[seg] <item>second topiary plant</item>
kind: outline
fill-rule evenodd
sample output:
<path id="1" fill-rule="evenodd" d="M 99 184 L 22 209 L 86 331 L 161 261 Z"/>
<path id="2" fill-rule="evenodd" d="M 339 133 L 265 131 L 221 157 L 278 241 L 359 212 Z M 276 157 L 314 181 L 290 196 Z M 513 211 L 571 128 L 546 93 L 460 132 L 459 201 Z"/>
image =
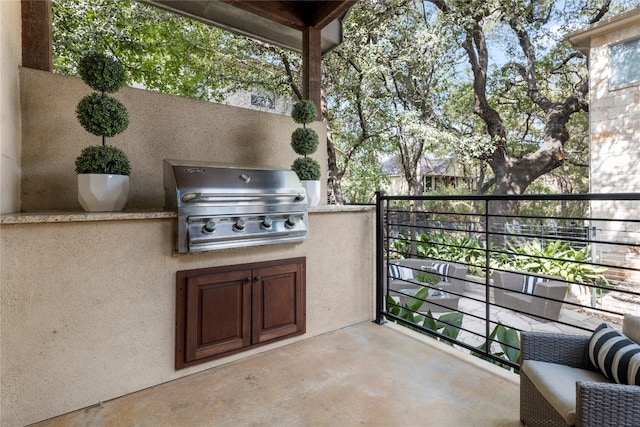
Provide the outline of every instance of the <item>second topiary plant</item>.
<path id="1" fill-rule="evenodd" d="M 298 128 L 292 133 L 291 140 L 291 146 L 296 153 L 303 156 L 295 160 L 291 167 L 298 176 L 301 181 L 314 181 L 313 186 L 316 190 L 310 190 L 309 185 L 306 185 L 309 204 L 313 206 L 318 204 L 319 200 L 319 194 L 321 171 L 319 163 L 308 156 L 316 152 L 319 144 L 319 138 L 317 133 L 312 129 L 305 126 L 315 121 L 317 116 L 317 110 L 314 104 L 308 100 L 304 100 L 295 104 L 292 111 L 292 117 L 296 123 L 304 125 L 302 128 Z"/>
<path id="2" fill-rule="evenodd" d="M 86 211 L 98 211 L 121 210 L 126 202 L 128 191 L 128 176 L 131 171 L 129 159 L 123 151 L 115 147 L 106 145 L 106 137 L 112 137 L 122 132 L 128 127 L 129 119 L 126 107 L 118 100 L 106 94 L 116 92 L 125 84 L 125 73 L 123 67 L 116 59 L 99 52 L 93 52 L 83 56 L 78 65 L 78 71 L 83 81 L 94 90 L 99 91 L 83 97 L 76 109 L 76 116 L 83 128 L 94 135 L 102 137 L 102 144 L 86 147 L 75 160 L 75 169 L 78 177 L 79 202 Z M 101 196 L 107 190 L 113 190 L 114 194 Z"/>

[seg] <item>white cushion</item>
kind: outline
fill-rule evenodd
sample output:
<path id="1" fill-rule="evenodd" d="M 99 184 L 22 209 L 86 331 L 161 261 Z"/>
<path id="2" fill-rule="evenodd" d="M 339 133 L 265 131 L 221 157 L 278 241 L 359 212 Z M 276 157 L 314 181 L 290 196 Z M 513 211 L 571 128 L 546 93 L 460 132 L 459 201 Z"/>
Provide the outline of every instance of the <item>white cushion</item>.
<path id="1" fill-rule="evenodd" d="M 605 323 L 596 328 L 590 340 L 589 347 L 589 356 L 592 363 L 608 378 L 619 384 L 640 385 L 640 346 L 621 333 Z"/>
<path id="2" fill-rule="evenodd" d="M 609 382 L 606 377 L 599 372 L 576 368 L 553 363 L 530 360 L 525 360 L 522 364 L 521 369 L 544 397 L 564 419 L 568 425 L 575 425 L 576 419 L 576 381 L 584 381 Z"/>
<path id="3" fill-rule="evenodd" d="M 412 269 L 400 266 L 399 263 L 389 264 L 389 277 L 396 279 L 409 280 L 413 280 L 414 278 L 413 270 Z"/>
<path id="4" fill-rule="evenodd" d="M 547 279 L 542 277 L 536 276 L 525 275 L 523 281 L 522 293 L 523 292 L 529 294 L 534 294 L 535 288 L 538 283 L 545 282 L 549 280 Z"/>
<path id="5" fill-rule="evenodd" d="M 634 316 L 630 314 L 625 314 L 624 316 L 622 332 L 625 335 L 633 341 L 638 344 L 640 344 L 640 316 Z"/>

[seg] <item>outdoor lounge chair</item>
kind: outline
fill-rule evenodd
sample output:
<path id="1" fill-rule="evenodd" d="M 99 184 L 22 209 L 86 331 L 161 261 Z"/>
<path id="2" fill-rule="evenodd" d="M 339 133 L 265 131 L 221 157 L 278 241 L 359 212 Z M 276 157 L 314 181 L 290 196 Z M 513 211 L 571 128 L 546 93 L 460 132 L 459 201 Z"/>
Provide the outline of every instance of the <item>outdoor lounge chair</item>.
<path id="1" fill-rule="evenodd" d="M 512 272 L 495 270 L 493 273 L 494 295 L 495 304 L 537 317 L 542 321 L 557 320 L 565 297 L 568 286 L 566 282 L 560 281 L 557 277 L 538 275 L 528 275 Z"/>
<path id="2" fill-rule="evenodd" d="M 616 383 L 623 377 L 628 380 L 620 382 L 634 383 L 628 379 L 635 376 L 635 385 L 640 381 L 637 369 L 632 363 L 624 364 L 620 361 L 634 354 L 637 362 L 640 339 L 640 318 L 626 315 L 623 324 L 622 335 L 613 329 L 600 326 L 592 337 L 530 332 L 521 332 L 521 355 L 522 359 L 520 379 L 520 419 L 527 426 L 623 427 L 640 426 L 640 386 Z M 590 356 L 595 358 L 598 368 L 592 362 Z M 608 369 L 616 369 L 616 377 L 612 373 Z M 612 379 L 605 377 L 607 371 Z M 614 342 L 622 343 L 616 347 Z"/>
<path id="3" fill-rule="evenodd" d="M 395 260 L 389 262 L 389 271 L 392 278 L 389 284 L 389 289 L 394 290 L 422 288 L 425 284 L 415 279 L 420 272 L 435 272 L 434 265 L 442 271 L 442 280 L 433 286 L 434 289 L 438 289 L 456 294 L 463 294 L 465 288 L 467 271 L 467 267 L 461 264 L 445 261 L 429 259 L 411 258 L 407 259 Z M 397 266 L 398 270 L 393 269 Z"/>
<path id="4" fill-rule="evenodd" d="M 456 263 L 430 259 L 410 258 L 406 259 L 390 261 L 388 267 L 390 277 L 389 288 L 392 296 L 402 304 L 408 303 L 419 289 L 429 286 L 429 294 L 419 310 L 424 312 L 428 310 L 433 312 L 452 311 L 457 310 L 459 298 L 464 294 L 466 283 L 467 266 Z M 417 275 L 422 272 L 440 275 L 440 281 L 435 284 L 426 284 L 417 280 Z"/>

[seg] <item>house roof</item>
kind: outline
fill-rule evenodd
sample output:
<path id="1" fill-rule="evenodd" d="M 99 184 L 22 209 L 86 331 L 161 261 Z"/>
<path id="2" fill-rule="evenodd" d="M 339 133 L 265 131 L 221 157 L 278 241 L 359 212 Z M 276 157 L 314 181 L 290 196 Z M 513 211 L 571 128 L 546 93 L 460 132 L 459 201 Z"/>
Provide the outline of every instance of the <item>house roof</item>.
<path id="1" fill-rule="evenodd" d="M 233 32 L 293 50 L 303 52 L 303 31 L 307 28 L 321 29 L 321 50 L 324 54 L 342 42 L 342 20 L 351 6 L 355 4 L 357 0 L 331 0 L 327 1 L 313 0 L 283 1 L 223 0 L 138 0 L 144 2 Z"/>
<path id="2" fill-rule="evenodd" d="M 577 50 L 589 57 L 591 45 L 591 40 L 609 32 L 622 28 L 626 28 L 632 25 L 636 25 L 640 20 L 640 6 L 636 6 L 620 14 L 599 22 L 590 25 L 584 28 L 565 35 L 565 37 L 573 46 Z"/>

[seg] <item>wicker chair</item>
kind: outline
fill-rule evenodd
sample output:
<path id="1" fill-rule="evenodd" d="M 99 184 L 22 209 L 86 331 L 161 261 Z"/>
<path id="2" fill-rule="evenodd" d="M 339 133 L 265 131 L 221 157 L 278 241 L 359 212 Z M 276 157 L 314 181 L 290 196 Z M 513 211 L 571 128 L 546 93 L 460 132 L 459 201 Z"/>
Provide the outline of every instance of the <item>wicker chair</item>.
<path id="1" fill-rule="evenodd" d="M 593 367 L 588 355 L 590 336 L 575 336 L 545 333 L 521 332 L 522 347 L 521 351 L 522 363 L 520 393 L 520 418 L 525 425 L 534 427 L 539 426 L 549 427 L 554 426 L 605 427 L 640 426 L 640 386 L 614 384 Z M 636 342 L 640 342 L 640 318 L 625 317 L 623 333 Z"/>

